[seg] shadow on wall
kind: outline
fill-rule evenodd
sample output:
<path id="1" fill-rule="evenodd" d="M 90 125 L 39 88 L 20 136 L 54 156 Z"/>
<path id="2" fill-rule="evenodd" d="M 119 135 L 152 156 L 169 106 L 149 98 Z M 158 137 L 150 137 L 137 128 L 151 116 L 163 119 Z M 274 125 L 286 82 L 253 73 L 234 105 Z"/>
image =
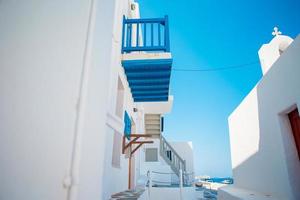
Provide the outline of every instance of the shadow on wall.
<path id="1" fill-rule="evenodd" d="M 290 111 L 296 108 L 297 102 L 299 109 L 300 96 L 300 92 L 299 88 L 300 84 L 299 78 L 300 70 L 298 64 L 300 60 L 298 55 L 300 51 L 300 37 L 299 37 L 280 58 L 258 84 L 256 89 L 257 93 L 257 99 L 258 121 L 259 129 L 257 133 L 252 134 L 259 134 L 259 144 L 257 152 L 252 155 L 235 167 L 233 169 L 234 178 L 236 186 L 259 192 L 266 195 L 271 195 L 281 199 L 300 199 L 300 194 L 298 189 L 300 188 L 300 164 L 290 124 L 287 115 Z M 247 123 L 244 128 L 251 128 Z"/>

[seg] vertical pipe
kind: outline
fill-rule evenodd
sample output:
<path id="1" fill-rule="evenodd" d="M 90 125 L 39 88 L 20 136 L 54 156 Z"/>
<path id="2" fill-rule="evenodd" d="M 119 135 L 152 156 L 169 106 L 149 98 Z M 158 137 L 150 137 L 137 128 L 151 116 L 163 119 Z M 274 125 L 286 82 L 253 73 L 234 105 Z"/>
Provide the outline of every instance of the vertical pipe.
<path id="1" fill-rule="evenodd" d="M 85 47 L 83 57 L 82 70 L 81 74 L 79 91 L 78 98 L 78 105 L 76 113 L 75 125 L 74 132 L 74 136 L 72 150 L 69 179 L 71 184 L 68 188 L 67 195 L 67 200 L 74 200 L 78 199 L 79 174 L 80 172 L 81 147 L 84 123 L 84 117 L 86 102 L 87 94 L 89 79 L 89 71 L 92 64 L 91 62 L 94 32 L 96 19 L 96 8 L 97 0 L 91 0 L 90 4 L 88 24 L 85 43 Z"/>

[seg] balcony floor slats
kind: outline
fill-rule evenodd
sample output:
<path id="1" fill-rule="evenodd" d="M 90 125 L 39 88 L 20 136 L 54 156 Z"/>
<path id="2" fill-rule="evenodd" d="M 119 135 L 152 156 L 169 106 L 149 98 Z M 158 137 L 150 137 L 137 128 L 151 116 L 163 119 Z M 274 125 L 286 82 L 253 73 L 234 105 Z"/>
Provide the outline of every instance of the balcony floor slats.
<path id="1" fill-rule="evenodd" d="M 172 59 L 151 59 L 129 60 L 123 60 L 122 62 L 129 85 L 131 89 L 132 95 L 135 102 L 151 102 L 168 101 L 170 77 L 171 73 Z"/>

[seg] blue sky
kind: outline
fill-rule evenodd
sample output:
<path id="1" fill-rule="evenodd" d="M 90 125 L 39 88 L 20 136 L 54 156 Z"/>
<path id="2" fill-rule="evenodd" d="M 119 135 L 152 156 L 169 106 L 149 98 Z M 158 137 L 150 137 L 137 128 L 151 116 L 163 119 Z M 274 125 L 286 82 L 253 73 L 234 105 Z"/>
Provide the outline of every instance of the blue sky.
<path id="1" fill-rule="evenodd" d="M 267 43 L 272 39 L 271 33 L 274 26 L 278 26 L 283 33 L 294 38 L 300 33 L 300 1 L 292 0 L 279 1 L 261 0 L 242 1 L 238 0 L 225 1 L 215 0 L 191 0 L 187 1 L 177 0 L 138 0 L 141 12 L 141 17 L 162 17 L 166 14 L 169 15 L 170 25 L 171 50 L 174 60 L 173 68 L 188 69 L 192 68 L 205 69 L 210 69 L 229 66 L 251 63 L 258 61 L 258 51 L 262 44 Z M 227 118 L 230 114 L 262 76 L 259 62 L 245 67 L 221 71 L 201 72 L 185 72 L 173 71 L 171 79 L 171 92 L 174 96 L 173 112 L 165 117 L 165 137 L 171 141 L 192 141 L 194 145 L 195 171 L 197 175 L 224 176 L 231 176 L 231 166 Z"/>

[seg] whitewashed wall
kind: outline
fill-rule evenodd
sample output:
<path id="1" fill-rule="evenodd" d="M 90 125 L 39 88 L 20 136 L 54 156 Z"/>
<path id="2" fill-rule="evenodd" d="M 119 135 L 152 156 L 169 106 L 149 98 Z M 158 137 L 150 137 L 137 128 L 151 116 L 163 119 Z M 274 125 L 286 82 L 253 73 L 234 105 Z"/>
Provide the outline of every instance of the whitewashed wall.
<path id="1" fill-rule="evenodd" d="M 0 1 L 0 24 L 1 28 L 0 39 L 0 90 L 1 94 L 0 103 L 0 175 L 1 179 L 0 188 L 0 200 L 26 199 L 31 200 L 50 199 L 67 199 L 67 191 L 63 186 L 64 179 L 70 172 L 71 157 L 76 123 L 80 83 L 82 73 L 91 1 L 61 2 L 63 1 L 28 1 L 24 2 Z M 112 146 L 110 130 L 106 127 L 110 78 L 113 61 L 120 62 L 120 58 L 116 59 L 116 51 L 121 52 L 114 46 L 120 46 L 113 34 L 114 26 L 115 1 L 107 0 L 98 0 L 95 8 L 95 20 L 91 32 L 94 37 L 90 38 L 92 44 L 89 48 L 87 77 L 84 109 L 82 113 L 83 117 L 81 129 L 82 135 L 79 145 L 79 172 L 78 199 L 103 199 L 104 192 L 108 191 L 104 177 L 105 169 L 105 156 L 108 151 L 107 140 Z"/>
<path id="2" fill-rule="evenodd" d="M 66 191 L 63 187 L 63 180 L 67 173 L 70 163 L 77 100 L 78 96 L 80 76 L 82 68 L 84 47 L 86 38 L 89 6 L 89 1 L 77 1 L 72 3 L 55 0 L 51 1 L 10 1 L 6 0 L 0 2 L 0 24 L 1 28 L 0 35 L 0 95 L 0 174 L 1 179 L 0 188 L 0 200 L 26 199 L 31 200 L 50 199 L 65 199 Z"/>
<path id="3" fill-rule="evenodd" d="M 288 48 L 273 65 L 257 85 L 230 116 L 229 121 L 230 138 L 232 161 L 233 170 L 234 186 L 259 192 L 266 195 L 268 194 L 279 199 L 300 199 L 300 195 L 299 191 L 300 185 L 300 165 L 287 114 L 298 105 L 300 108 L 300 81 L 299 77 L 300 71 L 299 65 L 300 61 L 300 39 L 299 35 Z"/>
<path id="4" fill-rule="evenodd" d="M 105 166 L 104 165 L 106 156 L 106 141 L 111 138 L 107 138 L 107 126 L 106 126 L 108 98 L 109 90 L 110 70 L 114 63 L 112 61 L 114 54 L 114 49 L 113 45 L 114 41 L 113 34 L 115 8 L 116 4 L 115 1 L 107 0 L 98 0 L 96 6 L 96 17 L 93 41 L 92 40 L 93 46 L 91 58 L 91 67 L 89 73 L 89 82 L 87 98 L 85 105 L 84 126 L 82 140 L 80 169 L 79 192 L 79 199 L 104 199 L 103 196 L 106 184 L 104 181 Z"/>
<path id="5" fill-rule="evenodd" d="M 170 142 L 171 145 L 176 151 L 180 156 L 182 159 L 186 161 L 186 170 L 189 174 L 190 173 L 194 172 L 194 155 L 192 142 Z"/>
<path id="6" fill-rule="evenodd" d="M 124 107 L 133 118 L 138 128 L 137 133 L 143 133 L 143 105 L 138 105 L 140 113 L 133 113 L 134 105 L 121 63 L 121 43 L 122 15 L 129 15 L 129 7 L 131 0 L 96 0 L 93 8 L 90 0 L 73 2 L 49 1 L 32 1 L 20 2 L 4 0 L 0 2 L 0 57 L 0 155 L 0 200 L 26 199 L 30 200 L 67 199 L 67 189 L 63 184 L 70 173 L 75 134 L 77 121 L 81 81 L 83 75 L 86 79 L 83 95 L 84 102 L 80 115 L 82 120 L 80 124 L 80 137 L 76 144 L 78 163 L 76 176 L 78 181 L 76 193 L 79 199 L 107 199 L 113 193 L 127 189 L 128 173 L 128 159 L 121 155 L 121 168 L 112 167 L 113 132 L 117 131 L 123 135 L 123 119 L 115 115 L 118 75 L 125 88 Z M 143 158 L 139 158 L 140 153 L 136 153 L 136 180 L 141 171 L 146 171 L 140 164 Z M 93 18 L 89 35 L 88 26 L 91 9 L 95 11 Z M 90 44 L 85 56 L 88 35 Z M 82 74 L 84 65 L 89 69 Z"/>
<path id="7" fill-rule="evenodd" d="M 144 122 L 138 120 L 138 113 L 133 113 L 133 108 L 136 107 L 134 103 L 124 70 L 121 64 L 121 51 L 122 25 L 123 15 L 127 16 L 130 12 L 130 6 L 131 0 L 117 0 L 115 6 L 113 31 L 112 36 L 113 41 L 112 48 L 112 59 L 111 57 L 112 64 L 110 69 L 109 92 L 109 100 L 106 113 L 107 113 L 106 123 L 107 127 L 106 129 L 105 150 L 105 159 L 103 163 L 104 171 L 102 179 L 103 185 L 103 199 L 109 199 L 110 195 L 128 189 L 128 173 L 129 159 L 123 153 L 121 156 L 121 163 L 120 167 L 116 167 L 112 166 L 113 135 L 115 130 L 116 131 L 123 136 L 124 128 L 123 118 L 116 115 L 117 92 L 118 86 L 118 78 L 120 79 L 124 87 L 124 91 L 123 114 L 125 110 L 126 110 L 136 125 L 138 127 L 145 128 L 138 123 Z M 144 115 L 142 109 L 139 109 L 139 115 Z M 135 158 L 137 157 L 138 153 L 135 153 Z M 137 132 L 135 129 L 131 131 Z M 136 172 L 136 176 L 138 176 L 138 172 Z"/>
<path id="8" fill-rule="evenodd" d="M 146 176 L 148 171 L 162 172 L 165 173 L 173 173 L 173 172 L 170 167 L 164 160 L 160 155 L 160 143 L 159 139 L 150 139 L 154 141 L 154 143 L 152 144 L 147 144 L 142 147 L 139 153 L 140 159 L 140 172 L 141 176 Z M 145 154 L 146 148 L 157 148 L 158 150 L 158 161 L 156 162 L 145 162 Z M 168 175 L 164 175 L 153 173 L 152 172 L 152 176 L 153 180 L 167 182 L 171 183 L 171 175 L 167 174 Z"/>

